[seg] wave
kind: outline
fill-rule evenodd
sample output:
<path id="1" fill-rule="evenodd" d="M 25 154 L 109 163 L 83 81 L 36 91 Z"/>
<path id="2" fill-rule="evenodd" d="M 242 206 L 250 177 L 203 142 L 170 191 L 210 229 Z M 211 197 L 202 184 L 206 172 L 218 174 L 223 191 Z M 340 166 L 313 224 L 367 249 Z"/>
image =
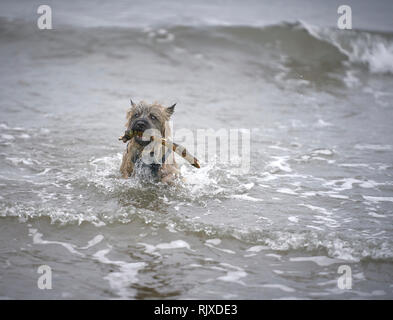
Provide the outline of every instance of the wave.
<path id="1" fill-rule="evenodd" d="M 328 42 L 337 48 L 341 52 L 345 54 L 351 63 L 366 65 L 372 73 L 393 73 L 393 34 L 391 33 L 354 30 L 346 31 L 329 28 L 324 28 L 312 26 L 305 23 L 300 24 L 313 36 L 317 38 Z"/>
<path id="2" fill-rule="evenodd" d="M 283 252 L 308 252 L 312 254 L 324 254 L 331 258 L 353 262 L 366 261 L 378 261 L 393 262 L 393 242 L 391 238 L 371 237 L 365 238 L 362 234 L 357 237 L 354 233 L 347 237 L 344 232 L 327 232 L 323 230 L 309 230 L 303 229 L 291 230 L 287 227 L 283 230 L 270 227 L 260 228 L 240 225 L 236 226 L 224 223 L 219 224 L 213 223 L 199 222 L 195 220 L 195 216 L 187 216 L 174 212 L 164 215 L 160 212 L 152 210 L 136 210 L 132 208 L 127 209 L 123 208 L 111 215 L 96 209 L 92 212 L 81 213 L 74 209 L 65 208 L 53 208 L 49 207 L 43 208 L 31 207 L 20 204 L 12 207 L 2 207 L 0 217 L 17 218 L 22 222 L 34 221 L 38 219 L 49 219 L 52 224 L 69 225 L 87 223 L 100 228 L 108 225 L 127 224 L 131 223 L 143 226 L 151 226 L 155 228 L 163 228 L 173 232 L 181 232 L 192 233 L 204 238 L 236 239 L 250 246 L 262 246 L 268 250 Z"/>
<path id="3" fill-rule="evenodd" d="M 0 205 L 0 218 L 16 218 L 23 223 L 43 219 L 57 225 L 91 224 L 99 228 L 112 225 L 133 223 L 142 227 L 149 226 L 174 232 L 191 233 L 203 238 L 235 239 L 251 246 L 264 246 L 271 250 L 283 252 L 299 251 L 326 255 L 331 258 L 357 262 L 366 260 L 393 261 L 393 242 L 389 236 L 373 235 L 364 236 L 364 230 L 354 231 L 348 234 L 347 229 L 336 224 L 330 213 L 324 212 L 324 208 L 314 207 L 310 209 L 321 210 L 315 218 L 327 215 L 331 218 L 321 217 L 335 223 L 315 226 L 310 223 L 299 227 L 297 219 L 287 219 L 296 224 L 273 223 L 267 214 L 256 220 L 255 215 L 244 212 L 239 215 L 232 212 L 223 212 L 220 203 L 234 200 L 249 201 L 251 209 L 257 198 L 247 196 L 254 184 L 249 182 L 250 177 L 234 176 L 231 169 L 217 164 L 209 164 L 197 171 L 188 167 L 182 167 L 182 174 L 188 181 L 172 187 L 159 184 L 143 182 L 137 179 L 121 180 L 118 171 L 121 154 L 110 157 L 104 157 L 90 160 L 89 166 L 75 172 L 55 175 L 56 184 L 70 183 L 72 189 L 84 189 L 90 196 L 94 194 L 105 201 L 105 205 L 97 207 L 93 199 L 86 203 L 85 196 L 72 202 L 72 206 L 68 203 L 51 201 L 40 204 L 2 201 Z M 268 199 L 257 199 L 258 203 L 262 203 Z"/>
<path id="4" fill-rule="evenodd" d="M 90 54 L 96 52 L 108 52 L 107 48 L 114 48 L 123 54 L 116 55 L 117 59 L 132 52 L 135 47 L 147 45 L 152 50 L 162 54 L 168 51 L 168 45 L 175 49 L 210 53 L 213 49 L 229 51 L 240 54 L 239 63 L 248 59 L 249 63 L 264 67 L 272 70 L 289 69 L 301 75 L 314 72 L 316 77 L 321 74 L 342 70 L 346 67 L 365 67 L 370 73 L 379 74 L 393 74 L 393 33 L 362 30 L 341 30 L 334 28 L 312 26 L 303 22 L 285 23 L 259 27 L 254 26 L 228 25 L 186 26 L 181 25 L 139 28 L 121 27 L 84 27 L 60 26 L 43 37 L 39 30 L 32 29 L 30 25 L 18 20 L 11 21 L 0 17 L 0 40 L 3 46 L 8 42 L 13 44 L 17 41 L 35 42 L 39 47 L 41 41 L 51 41 L 51 52 L 38 52 L 46 57 L 63 58 Z"/>

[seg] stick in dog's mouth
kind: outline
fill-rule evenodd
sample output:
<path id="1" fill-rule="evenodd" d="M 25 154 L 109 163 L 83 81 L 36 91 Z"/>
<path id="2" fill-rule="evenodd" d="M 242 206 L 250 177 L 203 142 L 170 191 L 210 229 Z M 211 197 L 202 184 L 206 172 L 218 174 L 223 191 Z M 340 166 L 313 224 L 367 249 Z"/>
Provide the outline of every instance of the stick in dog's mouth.
<path id="1" fill-rule="evenodd" d="M 124 135 L 119 137 L 118 140 L 122 140 L 125 143 L 130 140 L 135 136 L 143 137 L 143 132 L 141 131 L 132 130 L 128 130 L 127 132 L 126 130 Z"/>
<path id="2" fill-rule="evenodd" d="M 161 138 L 161 141 L 162 145 L 167 147 L 171 149 L 176 153 L 186 160 L 193 166 L 197 168 L 200 168 L 200 164 L 197 158 L 196 158 L 187 152 L 187 150 L 183 147 L 177 144 L 172 142 L 167 139 Z M 136 136 L 141 137 L 143 136 L 143 131 L 130 130 L 124 132 L 126 133 L 117 140 L 121 140 L 125 143 L 130 140 L 134 137 Z M 153 141 L 155 137 L 151 135 L 150 139 Z"/>

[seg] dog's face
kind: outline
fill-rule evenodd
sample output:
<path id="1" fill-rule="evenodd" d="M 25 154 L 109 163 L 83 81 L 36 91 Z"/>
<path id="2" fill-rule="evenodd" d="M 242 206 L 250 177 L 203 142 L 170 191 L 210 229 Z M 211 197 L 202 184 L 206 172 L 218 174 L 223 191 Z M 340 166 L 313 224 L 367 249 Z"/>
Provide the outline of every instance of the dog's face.
<path id="1" fill-rule="evenodd" d="M 143 102 L 136 104 L 131 101 L 131 109 L 127 113 L 127 124 L 126 122 L 127 131 L 132 130 L 143 132 L 149 129 L 155 129 L 160 132 L 162 137 L 165 137 L 166 133 L 167 122 L 170 118 L 174 111 L 176 103 L 170 107 L 165 107 L 156 103 L 150 104 Z M 143 146 L 149 144 L 149 141 L 143 141 L 141 137 L 136 136 L 135 141 L 139 144 Z"/>

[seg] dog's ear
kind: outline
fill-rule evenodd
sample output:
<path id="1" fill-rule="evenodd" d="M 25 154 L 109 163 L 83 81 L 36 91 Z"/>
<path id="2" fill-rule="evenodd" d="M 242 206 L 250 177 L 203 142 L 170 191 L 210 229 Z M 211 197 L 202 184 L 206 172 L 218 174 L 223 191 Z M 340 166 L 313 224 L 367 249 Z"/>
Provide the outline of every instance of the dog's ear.
<path id="1" fill-rule="evenodd" d="M 176 103 L 171 106 L 167 108 L 166 107 L 166 111 L 169 117 L 170 116 L 174 113 L 174 108 L 175 110 Z"/>
<path id="2" fill-rule="evenodd" d="M 131 117 L 134 110 L 136 106 L 136 105 L 132 100 L 131 98 L 130 101 L 131 107 L 128 111 L 127 109 L 126 118 L 128 121 Z M 127 124 L 126 125 L 127 127 Z"/>

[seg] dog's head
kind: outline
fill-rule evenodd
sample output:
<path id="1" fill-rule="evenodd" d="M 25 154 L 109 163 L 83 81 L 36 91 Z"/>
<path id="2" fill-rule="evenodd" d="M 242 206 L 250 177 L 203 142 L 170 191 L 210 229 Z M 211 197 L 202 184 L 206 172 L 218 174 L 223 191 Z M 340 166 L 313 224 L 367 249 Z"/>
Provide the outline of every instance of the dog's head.
<path id="1" fill-rule="evenodd" d="M 131 109 L 127 113 L 127 124 L 126 122 L 127 131 L 132 130 L 144 133 L 143 132 L 149 129 L 154 129 L 159 131 L 162 137 L 164 137 L 169 134 L 168 129 L 168 122 L 170 118 L 173 113 L 176 104 L 169 107 L 165 107 L 157 103 L 148 104 L 142 101 L 136 104 L 131 100 Z M 135 141 L 139 144 L 143 146 L 147 145 L 151 141 L 144 141 L 141 137 L 135 136 Z"/>

